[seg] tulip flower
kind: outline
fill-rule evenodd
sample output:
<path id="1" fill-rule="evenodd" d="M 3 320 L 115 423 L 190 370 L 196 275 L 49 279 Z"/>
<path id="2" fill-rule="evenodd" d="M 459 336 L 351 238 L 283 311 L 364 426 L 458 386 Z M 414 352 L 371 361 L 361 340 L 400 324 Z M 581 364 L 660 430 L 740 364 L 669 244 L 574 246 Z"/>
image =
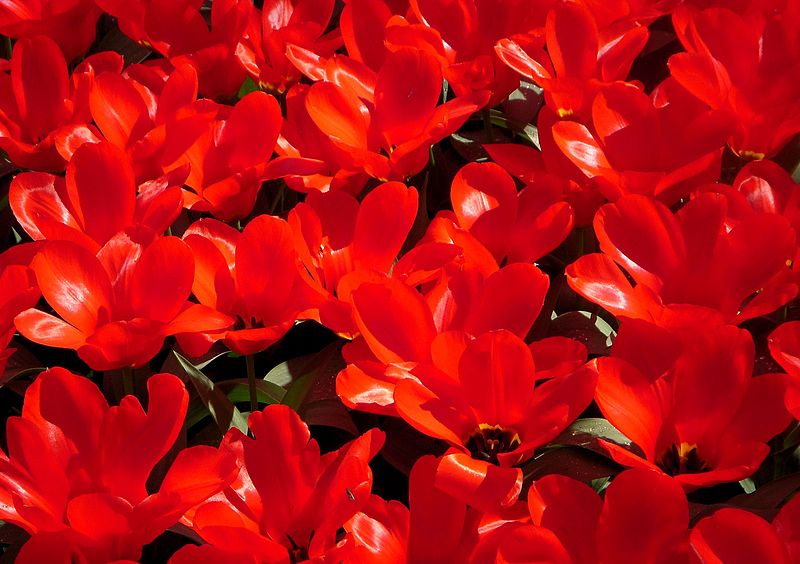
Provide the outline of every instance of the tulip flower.
<path id="1" fill-rule="evenodd" d="M 91 381 L 61 368 L 53 368 L 39 375 L 27 391 L 21 417 L 10 417 L 7 423 L 8 454 L 0 453 L 0 518 L 21 527 L 32 535 L 18 556 L 18 562 L 60 561 L 72 554 L 77 562 L 101 562 L 140 559 L 142 547 L 178 521 L 185 511 L 218 492 L 235 478 L 238 470 L 233 454 L 205 446 L 198 446 L 182 450 L 172 463 L 157 492 L 149 493 L 146 483 L 154 467 L 171 448 L 183 425 L 188 403 L 188 395 L 182 382 L 172 374 L 156 374 L 148 380 L 149 407 L 146 413 L 135 396 L 125 396 L 119 406 L 109 407 L 101 392 Z"/>
<path id="2" fill-rule="evenodd" d="M 207 306 L 187 302 L 193 281 L 194 261 L 190 248 L 177 237 L 162 237 L 146 246 L 133 240 L 126 233 L 119 233 L 105 244 L 96 254 L 71 241 L 48 241 L 30 263 L 44 298 L 60 317 L 32 308 L 21 312 L 15 319 L 16 326 L 22 335 L 35 342 L 49 346 L 72 349 L 94 370 L 109 370 L 126 367 L 139 367 L 150 361 L 161 349 L 165 338 L 170 335 L 223 329 L 233 323 L 230 318 Z"/>
<path id="3" fill-rule="evenodd" d="M 368 463 L 383 446 L 384 434 L 375 428 L 335 451 L 321 456 L 318 443 L 311 438 L 308 428 L 294 411 L 284 405 L 272 405 L 249 416 L 249 427 L 255 436 L 252 440 L 233 428 L 224 440 L 220 451 L 233 453 L 241 470 L 236 480 L 220 494 L 202 503 L 187 516 L 192 527 L 212 547 L 206 551 L 193 547 L 183 548 L 175 558 L 188 558 L 205 553 L 216 560 L 237 557 L 242 561 L 271 562 L 301 562 L 346 559 L 355 546 L 351 535 L 338 536 L 339 529 L 368 503 L 373 477 Z"/>
<path id="4" fill-rule="evenodd" d="M 624 465 L 659 471 L 671 476 L 688 491 L 721 483 L 739 481 L 754 473 L 769 453 L 768 440 L 785 429 L 792 418 L 783 405 L 788 382 L 784 374 L 753 376 L 754 346 L 749 333 L 736 327 L 711 321 L 671 331 L 643 321 L 625 319 L 622 323 L 610 357 L 594 359 L 588 366 L 599 376 L 595 399 L 604 416 L 641 449 L 641 456 L 610 441 L 600 441 L 616 461 Z"/>

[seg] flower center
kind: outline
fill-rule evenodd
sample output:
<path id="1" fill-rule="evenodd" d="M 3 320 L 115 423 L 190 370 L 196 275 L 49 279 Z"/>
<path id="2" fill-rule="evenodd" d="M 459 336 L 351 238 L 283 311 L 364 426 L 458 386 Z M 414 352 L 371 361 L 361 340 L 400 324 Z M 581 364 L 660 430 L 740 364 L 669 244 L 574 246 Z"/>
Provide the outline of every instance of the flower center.
<path id="1" fill-rule="evenodd" d="M 470 437 L 466 443 L 466 446 L 473 458 L 486 461 L 494 464 L 498 464 L 498 455 L 506 452 L 510 452 L 517 448 L 521 443 L 519 435 L 514 431 L 503 427 L 499 425 L 480 424 L 478 428 Z"/>
<path id="2" fill-rule="evenodd" d="M 697 445 L 691 445 L 684 442 L 679 446 L 674 444 L 664 452 L 664 454 L 658 459 L 657 464 L 665 473 L 671 476 L 675 476 L 680 474 L 697 473 L 705 472 L 709 470 L 706 461 L 699 457 L 697 450 Z"/>

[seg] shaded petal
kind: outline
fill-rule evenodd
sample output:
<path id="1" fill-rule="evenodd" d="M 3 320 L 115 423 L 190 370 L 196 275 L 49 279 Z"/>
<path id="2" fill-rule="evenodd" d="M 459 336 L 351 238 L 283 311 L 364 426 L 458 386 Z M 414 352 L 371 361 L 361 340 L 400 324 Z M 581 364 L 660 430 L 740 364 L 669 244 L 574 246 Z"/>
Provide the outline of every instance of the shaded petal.
<path id="1" fill-rule="evenodd" d="M 786 549 L 776 532 L 768 522 L 754 514 L 740 509 L 724 508 L 699 521 L 692 530 L 690 538 L 691 549 L 700 562 L 750 563 L 755 562 L 787 563 L 791 561 Z"/>

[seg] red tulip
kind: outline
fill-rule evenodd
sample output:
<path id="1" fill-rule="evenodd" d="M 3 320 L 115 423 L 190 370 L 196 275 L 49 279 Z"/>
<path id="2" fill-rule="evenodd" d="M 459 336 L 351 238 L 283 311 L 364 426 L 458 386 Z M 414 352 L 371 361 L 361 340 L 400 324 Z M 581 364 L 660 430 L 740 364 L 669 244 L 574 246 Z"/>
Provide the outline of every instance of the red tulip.
<path id="1" fill-rule="evenodd" d="M 573 225 L 573 215 L 569 204 L 560 200 L 560 193 L 547 192 L 544 182 L 518 192 L 512 178 L 501 167 L 491 163 L 470 163 L 459 170 L 452 182 L 451 197 L 455 220 L 461 228 L 466 229 L 488 249 L 500 264 L 505 258 L 510 262 L 534 262 L 553 250 L 565 240 Z"/>
<path id="2" fill-rule="evenodd" d="M 606 490 L 603 500 L 587 485 L 565 476 L 549 475 L 535 481 L 529 490 L 528 503 L 532 524 L 508 528 L 499 545 L 498 562 L 516 563 L 542 561 L 582 564 L 625 562 L 686 562 L 689 515 L 687 500 L 679 485 L 669 478 L 650 471 L 633 469 L 620 473 Z"/>
<path id="3" fill-rule="evenodd" d="M 670 475 L 688 491 L 721 483 L 739 481 L 754 473 L 769 452 L 767 441 L 786 428 L 792 418 L 783 406 L 788 378 L 780 373 L 753 377 L 754 347 L 752 339 L 746 331 L 716 322 L 696 323 L 673 332 L 642 321 L 625 319 L 622 324 L 610 357 L 596 359 L 589 364 L 599 376 L 595 400 L 606 418 L 641 449 L 641 456 L 608 441 L 600 441 L 617 462 L 629 466 L 653 469 Z"/>
<path id="4" fill-rule="evenodd" d="M 30 262 L 38 249 L 38 243 L 17 245 L 0 254 L 0 375 L 5 369 L 6 363 L 15 350 L 8 346 L 16 331 L 14 324 L 14 317 L 21 312 L 35 306 L 41 296 L 33 271 L 29 268 Z"/>
<path id="5" fill-rule="evenodd" d="M 100 11 L 93 0 L 66 0 L 55 4 L 48 0 L 13 0 L 0 4 L 0 33 L 10 38 L 20 39 L 38 36 L 46 36 L 56 43 L 68 61 L 73 61 L 86 53 L 96 38 L 96 26 Z"/>
<path id="6" fill-rule="evenodd" d="M 280 107 L 274 97 L 262 92 L 252 92 L 244 97 L 232 108 L 205 101 L 201 107 L 206 116 L 200 134 L 192 128 L 186 128 L 180 119 L 167 125 L 163 162 L 163 169 L 168 172 L 188 165 L 191 169 L 186 183 L 191 190 L 184 190 L 184 206 L 190 209 L 210 213 L 221 220 L 230 220 L 247 216 L 252 211 L 261 182 L 269 176 L 268 166 L 281 125 Z"/>
<path id="7" fill-rule="evenodd" d="M 88 93 L 96 73 L 104 71 L 119 72 L 122 66 L 122 57 L 116 54 L 102 53 L 87 58 L 73 71 L 71 84 L 65 59 L 58 47 L 51 39 L 43 36 L 21 39 L 15 44 L 10 64 L 0 65 L 0 106 L 0 146 L 16 166 L 35 170 L 60 171 L 64 169 L 65 162 L 56 149 L 55 141 L 58 135 L 67 133 L 91 120 L 88 114 Z"/>
<path id="8" fill-rule="evenodd" d="M 337 531 L 368 503 L 372 482 L 369 461 L 377 454 L 384 442 L 384 434 L 375 428 L 337 450 L 321 456 L 317 442 L 311 438 L 307 427 L 295 412 L 283 405 L 273 405 L 250 415 L 248 424 L 256 439 L 247 438 L 236 430 L 230 430 L 220 450 L 234 453 L 241 470 L 235 482 L 220 494 L 199 505 L 188 517 L 194 530 L 215 549 L 213 555 L 232 556 L 261 562 L 299 562 L 347 559 L 354 546 L 352 535 L 338 536 Z M 193 547 L 181 551 L 194 555 L 199 549 Z"/>
<path id="9" fill-rule="evenodd" d="M 221 312 L 237 321 L 229 330 L 221 325 L 179 336 L 180 342 L 191 356 L 203 355 L 217 339 L 222 339 L 227 346 L 239 354 L 251 354 L 265 349 L 284 335 L 295 321 L 300 312 L 319 302 L 306 276 L 301 273 L 302 264 L 293 244 L 291 229 L 285 221 L 273 216 L 261 215 L 250 221 L 241 233 L 234 228 L 214 219 L 201 219 L 188 228 L 183 238 L 195 255 L 194 280 L 190 282 L 194 294 L 204 306 Z"/>
<path id="10" fill-rule="evenodd" d="M 700 520 L 691 531 L 690 544 L 693 560 L 702 563 L 723 562 L 733 564 L 744 564 L 752 562 L 768 562 L 778 564 L 789 564 L 794 562 L 784 542 L 770 523 L 758 516 L 740 509 L 724 508 Z"/>
<path id="11" fill-rule="evenodd" d="M 644 47 L 649 37 L 648 29 L 631 18 L 612 26 L 601 28 L 596 16 L 585 3 L 572 1 L 555 2 L 548 14 L 543 38 L 539 40 L 534 36 L 527 49 L 512 38 L 501 39 L 494 48 L 501 61 L 518 73 L 544 88 L 546 103 L 562 117 L 574 115 L 585 116 L 596 93 L 604 86 L 627 78 L 632 63 Z M 545 53 L 544 44 L 548 47 Z"/>
<path id="12" fill-rule="evenodd" d="M 800 419 L 800 322 L 795 321 L 782 324 L 769 335 L 769 349 L 772 356 L 792 378 L 792 382 L 787 391 L 786 406 L 796 419 Z"/>
<path id="13" fill-rule="evenodd" d="M 735 121 L 736 127 L 728 141 L 732 149 L 741 156 L 759 159 L 773 155 L 800 131 L 800 113 L 796 101 L 800 95 L 800 85 L 792 78 L 800 69 L 800 13 L 795 2 L 786 2 L 784 7 L 771 10 L 762 6 L 740 15 L 722 6 L 700 11 L 688 6 L 676 9 L 673 19 L 678 36 L 687 52 L 674 55 L 669 60 L 670 73 L 685 88 L 710 107 L 727 111 Z"/>
<path id="14" fill-rule="evenodd" d="M 440 282 L 425 296 L 410 286 L 420 284 L 419 273 L 410 275 L 404 283 L 397 279 L 377 277 L 371 280 L 360 274 L 351 275 L 340 284 L 340 297 L 352 304 L 354 321 L 361 335 L 342 350 L 348 365 L 337 377 L 337 393 L 348 406 L 377 413 L 394 414 L 394 392 L 396 383 L 413 375 L 419 366 L 421 370 L 430 365 L 438 350 L 463 342 L 488 331 L 507 329 L 521 338 L 525 336 L 540 312 L 547 289 L 547 278 L 533 265 L 516 262 L 483 277 L 477 272 L 466 270 L 442 276 Z M 398 273 L 399 262 L 392 273 Z"/>
<path id="15" fill-rule="evenodd" d="M 389 273 L 417 215 L 417 191 L 398 182 L 383 183 L 367 194 L 360 204 L 352 195 L 341 191 L 311 192 L 304 202 L 297 204 L 289 214 L 288 220 L 300 258 L 313 279 L 313 284 L 325 298 L 323 303 L 310 315 L 334 331 L 352 335 L 356 330 L 351 317 L 350 306 L 337 298 L 337 287 L 343 276 L 353 271 Z"/>
<path id="16" fill-rule="evenodd" d="M 349 153 L 350 170 L 360 170 L 379 180 L 403 180 L 420 171 L 427 163 L 430 146 L 457 130 L 481 104 L 475 96 L 459 97 L 439 105 L 442 80 L 441 70 L 436 59 L 425 50 L 403 47 L 387 56 L 377 75 L 370 76 L 370 71 L 363 72 L 369 77 L 369 83 L 331 76 L 312 85 L 305 97 L 306 110 L 318 129 L 329 137 L 338 150 Z"/>
<path id="17" fill-rule="evenodd" d="M 797 294 L 797 285 L 792 279 L 787 264 L 796 255 L 795 234 L 784 217 L 766 213 L 754 213 L 728 228 L 727 199 L 718 194 L 704 193 L 690 201 L 674 215 L 665 205 L 644 196 L 632 195 L 602 207 L 595 218 L 594 225 L 602 253 L 585 255 L 567 268 L 568 284 L 580 294 L 620 316 L 656 320 L 670 310 L 678 310 L 687 303 L 718 311 L 726 321 L 736 323 L 771 312 L 788 302 Z M 621 265 L 637 285 L 633 285 L 620 270 Z"/>
<path id="18" fill-rule="evenodd" d="M 53 347 L 74 349 L 93 370 L 108 370 L 130 366 L 142 366 L 160 351 L 166 337 L 174 334 L 220 330 L 232 323 L 231 319 L 209 307 L 188 302 L 194 270 L 194 262 L 190 248 L 177 237 L 163 237 L 146 246 L 134 241 L 125 233 L 119 233 L 108 241 L 96 254 L 71 241 L 49 241 L 30 263 L 43 296 L 60 318 L 36 309 L 29 309 L 16 316 L 15 323 L 21 334 L 32 341 Z"/>
<path id="19" fill-rule="evenodd" d="M 437 470 L 436 485 L 445 492 L 484 511 L 492 511 L 513 504 L 519 495 L 522 482 L 522 472 L 517 466 L 530 458 L 535 448 L 553 439 L 585 409 L 591 401 L 596 379 L 594 374 L 578 367 L 585 358 L 585 349 L 566 339 L 546 343 L 559 351 L 553 357 L 570 361 L 552 371 L 537 370 L 535 355 L 541 344 L 528 345 L 510 331 L 489 331 L 471 341 L 450 339 L 446 333 L 433 345 L 434 361 L 442 372 L 419 370 L 414 378 L 405 378 L 396 383 L 394 393 L 395 409 L 400 416 L 421 432 L 448 442 L 452 447 L 444 457 Z"/>
<path id="20" fill-rule="evenodd" d="M 188 395 L 181 380 L 171 374 L 156 374 L 148 380 L 149 403 L 146 413 L 135 396 L 125 396 L 119 406 L 110 408 L 99 389 L 88 379 L 75 375 L 62 368 L 54 368 L 41 374 L 26 392 L 22 416 L 10 418 L 7 423 L 8 456 L 0 452 L 0 518 L 20 526 L 33 536 L 18 555 L 18 561 L 29 563 L 58 560 L 71 553 L 80 562 L 103 562 L 140 559 L 142 547 L 178 521 L 185 511 L 216 493 L 232 481 L 238 471 L 234 455 L 205 446 L 191 447 L 180 452 L 168 471 L 158 491 L 150 494 L 145 485 L 153 468 L 170 449 L 183 425 L 188 402 Z"/>
<path id="21" fill-rule="evenodd" d="M 730 129 L 730 121 L 724 113 L 711 111 L 673 80 L 667 80 L 657 87 L 649 97 L 635 86 L 627 83 L 614 83 L 597 94 L 591 108 L 592 128 L 576 122 L 563 121 L 553 124 L 552 133 L 558 147 L 588 178 L 596 178 L 601 192 L 608 200 L 615 201 L 626 194 L 648 194 L 670 205 L 685 197 L 696 187 L 704 183 L 716 181 L 720 173 L 722 152 Z"/>
<path id="22" fill-rule="evenodd" d="M 338 29 L 325 33 L 333 14 L 334 6 L 333 0 L 268 0 L 261 10 L 255 9 L 251 11 L 248 25 L 236 52 L 238 59 L 253 80 L 266 90 L 282 94 L 291 86 L 300 80 L 301 74 L 286 57 L 286 49 L 289 44 L 310 50 L 323 57 L 329 57 L 341 44 L 341 37 Z"/>
<path id="23" fill-rule="evenodd" d="M 75 242 L 95 254 L 118 233 L 128 231 L 134 233 L 143 229 L 154 236 L 164 232 L 177 217 L 182 208 L 181 190 L 175 181 L 166 176 L 141 185 L 138 194 L 131 162 L 125 153 L 107 142 L 86 144 L 79 147 L 67 166 L 66 179 L 45 173 L 22 173 L 13 178 L 9 192 L 9 203 L 23 229 L 35 240 L 63 240 Z"/>

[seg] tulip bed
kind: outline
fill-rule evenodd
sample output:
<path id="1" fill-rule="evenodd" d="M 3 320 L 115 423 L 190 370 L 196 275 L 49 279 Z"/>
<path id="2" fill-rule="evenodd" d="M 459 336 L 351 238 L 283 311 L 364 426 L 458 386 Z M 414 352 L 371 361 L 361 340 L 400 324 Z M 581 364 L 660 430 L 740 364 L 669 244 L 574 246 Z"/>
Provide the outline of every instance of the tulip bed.
<path id="1" fill-rule="evenodd" d="M 0 32 L 6 39 L 0 70 L 0 226 L 5 244 L 0 259 L 0 541 L 3 562 L 340 563 L 800 563 L 800 262 L 800 2 L 783 0 L 28 0 L 0 2 Z"/>

